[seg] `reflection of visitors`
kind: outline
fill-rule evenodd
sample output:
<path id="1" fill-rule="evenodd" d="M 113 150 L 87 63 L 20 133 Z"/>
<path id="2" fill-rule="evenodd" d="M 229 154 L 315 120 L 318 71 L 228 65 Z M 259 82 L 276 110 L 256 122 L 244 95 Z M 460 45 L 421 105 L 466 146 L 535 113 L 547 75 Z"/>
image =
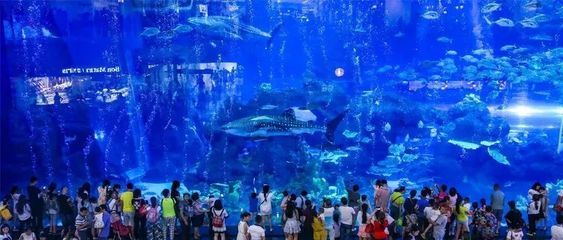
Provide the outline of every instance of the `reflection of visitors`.
<path id="1" fill-rule="evenodd" d="M 61 103 L 61 97 L 58 92 L 55 92 L 54 99 L 54 105 L 60 105 Z"/>

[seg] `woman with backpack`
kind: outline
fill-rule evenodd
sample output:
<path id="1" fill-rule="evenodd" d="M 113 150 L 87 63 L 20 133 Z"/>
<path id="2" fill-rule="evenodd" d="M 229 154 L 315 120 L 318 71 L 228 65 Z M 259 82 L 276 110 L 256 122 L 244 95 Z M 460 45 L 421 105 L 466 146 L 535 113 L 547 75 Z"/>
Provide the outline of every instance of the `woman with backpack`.
<path id="1" fill-rule="evenodd" d="M 272 196 L 270 192 L 270 188 L 269 185 L 265 184 L 263 186 L 263 190 L 257 197 L 258 201 L 259 215 L 262 216 L 262 219 L 264 223 L 265 228 L 267 223 L 270 228 L 270 232 L 271 231 L 273 230 L 272 225 L 272 221 L 271 217 L 272 213 Z"/>
<path id="2" fill-rule="evenodd" d="M 226 231 L 225 218 L 229 217 L 228 216 L 226 209 L 224 209 L 222 203 L 220 199 L 216 199 L 218 200 L 215 200 L 214 205 L 210 212 L 211 212 L 212 218 L 212 227 L 214 235 L 214 240 L 218 240 L 219 238 L 222 240 L 226 240 L 225 235 Z"/>

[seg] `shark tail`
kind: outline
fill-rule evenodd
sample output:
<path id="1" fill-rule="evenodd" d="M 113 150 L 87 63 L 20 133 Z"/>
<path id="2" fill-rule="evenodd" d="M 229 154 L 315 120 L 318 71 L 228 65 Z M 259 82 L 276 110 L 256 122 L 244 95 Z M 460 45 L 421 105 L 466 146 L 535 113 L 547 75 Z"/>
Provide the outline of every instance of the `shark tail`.
<path id="1" fill-rule="evenodd" d="M 270 37 L 267 42 L 267 48 L 270 48 L 273 42 L 274 37 L 278 34 L 281 28 L 282 24 L 281 22 L 274 27 L 270 33 Z"/>
<path id="2" fill-rule="evenodd" d="M 349 111 L 347 110 L 338 115 L 327 123 L 326 126 L 326 130 L 325 134 L 326 140 L 326 145 L 331 145 L 332 147 L 335 143 L 335 131 L 338 126 L 341 122 L 347 113 Z"/>

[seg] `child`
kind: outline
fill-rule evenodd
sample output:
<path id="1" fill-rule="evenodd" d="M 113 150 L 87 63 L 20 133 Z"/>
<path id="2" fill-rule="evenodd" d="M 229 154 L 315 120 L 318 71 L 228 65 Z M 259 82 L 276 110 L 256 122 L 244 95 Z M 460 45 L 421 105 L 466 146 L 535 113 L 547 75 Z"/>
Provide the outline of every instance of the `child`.
<path id="1" fill-rule="evenodd" d="M 366 227 L 369 222 L 369 216 L 368 211 L 369 205 L 365 203 L 361 205 L 361 209 L 358 213 L 356 223 L 357 223 L 359 227 L 358 234 L 359 239 L 364 240 L 370 239 L 369 238 L 370 233 L 366 232 Z"/>
<path id="2" fill-rule="evenodd" d="M 88 238 L 88 231 L 90 227 L 90 223 L 89 214 L 88 208 L 84 207 L 80 208 L 79 213 L 76 218 L 75 220 L 76 232 L 77 230 L 79 240 L 87 240 Z"/>
<path id="3" fill-rule="evenodd" d="M 247 240 L 249 236 L 248 229 L 248 221 L 249 221 L 251 217 L 251 213 L 247 212 L 245 212 L 241 214 L 241 220 L 238 225 L 238 227 L 237 240 Z"/>
<path id="4" fill-rule="evenodd" d="M 158 223 L 159 223 L 160 217 L 160 208 L 157 203 L 157 198 L 153 196 L 153 197 L 150 198 L 150 205 L 147 211 L 147 221 L 148 239 L 163 239 L 162 229 Z"/>
<path id="5" fill-rule="evenodd" d="M 256 216 L 257 212 L 258 212 L 257 208 L 258 204 L 257 194 L 256 192 L 252 192 L 249 199 L 249 212 L 251 215 L 252 216 Z"/>
<path id="6" fill-rule="evenodd" d="M 313 211 L 313 222 L 312 226 L 313 228 L 313 232 L 314 240 L 326 240 L 327 238 L 327 233 L 324 228 L 324 222 L 322 218 L 315 212 L 317 211 Z M 323 210 L 321 207 L 320 211 L 322 212 Z"/>
<path id="7" fill-rule="evenodd" d="M 516 204 L 515 201 L 509 201 L 508 204 L 510 208 L 508 212 L 505 216 L 508 228 L 506 239 L 511 240 L 519 240 L 523 239 L 524 234 L 522 230 L 524 223 L 521 212 L 516 208 Z"/>
<path id="8" fill-rule="evenodd" d="M 94 237 L 98 237 L 103 229 L 104 227 L 103 216 L 103 212 L 102 208 L 98 206 L 95 209 L 94 223 L 95 233 Z"/>
<path id="9" fill-rule="evenodd" d="M 228 216 L 228 214 L 224 207 L 223 208 L 222 201 L 218 199 L 214 201 L 214 205 L 210 212 L 211 212 L 212 217 L 211 219 L 212 229 L 214 233 L 214 239 L 216 240 L 221 239 L 225 239 L 226 227 L 225 220 Z"/>
<path id="10" fill-rule="evenodd" d="M 56 195 L 53 193 L 49 193 L 49 195 L 46 202 L 47 208 L 47 212 L 49 216 L 50 222 L 50 233 L 52 234 L 56 234 L 56 220 L 59 209 L 57 202 Z"/>
<path id="11" fill-rule="evenodd" d="M 3 224 L 0 228 L 0 240 L 12 240 L 11 234 L 10 233 L 10 229 L 9 225 L 5 224 Z"/>
<path id="12" fill-rule="evenodd" d="M 19 240 L 37 240 L 35 233 L 33 232 L 31 227 L 27 227 L 25 231 L 25 232 L 20 235 Z"/>
<path id="13" fill-rule="evenodd" d="M 440 213 L 441 213 L 434 221 L 430 223 L 430 226 L 426 229 L 424 233 L 422 235 L 424 239 L 426 232 L 431 228 L 429 227 L 433 226 L 433 236 L 434 240 L 443 240 L 445 235 L 446 225 L 448 221 L 448 215 L 447 217 L 448 210 L 444 207 L 440 207 Z"/>
<path id="14" fill-rule="evenodd" d="M 255 224 L 251 225 L 248 229 L 248 232 L 250 236 L 250 240 L 265 240 L 265 229 L 261 226 L 262 222 L 262 216 L 258 215 L 255 218 Z"/>

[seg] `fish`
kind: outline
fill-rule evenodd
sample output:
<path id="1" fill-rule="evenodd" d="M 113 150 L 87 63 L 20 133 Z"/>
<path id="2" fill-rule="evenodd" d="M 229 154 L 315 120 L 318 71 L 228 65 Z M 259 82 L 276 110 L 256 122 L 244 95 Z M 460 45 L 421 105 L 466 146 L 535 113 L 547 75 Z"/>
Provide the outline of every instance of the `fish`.
<path id="1" fill-rule="evenodd" d="M 194 17 L 188 18 L 188 24 L 197 31 L 210 36 L 236 40 L 241 40 L 244 38 L 239 34 L 244 34 L 246 38 L 253 37 L 267 39 L 269 44 L 271 44 L 272 39 L 279 31 L 281 27 L 281 23 L 275 26 L 271 32 L 265 32 L 253 26 L 239 22 L 237 19 L 223 16 L 208 16 L 206 17 Z"/>
<path id="2" fill-rule="evenodd" d="M 358 132 L 354 132 L 349 130 L 345 130 L 342 134 L 347 138 L 356 138 L 354 137 L 358 136 L 359 133 Z"/>
<path id="3" fill-rule="evenodd" d="M 296 118 L 293 109 L 289 109 L 278 115 L 271 115 L 251 116 L 235 120 L 221 126 L 221 130 L 228 134 L 242 137 L 263 138 L 267 138 L 279 136 L 294 136 L 304 134 L 313 134 L 316 132 L 324 132 L 326 140 L 329 144 L 334 144 L 334 133 L 336 128 L 340 123 L 344 117 L 347 111 L 342 112 L 324 126 L 317 125 L 309 121 L 301 121 Z"/>
<path id="4" fill-rule="evenodd" d="M 446 55 L 453 56 L 457 55 L 458 54 L 457 51 L 453 50 L 448 50 L 446 53 Z"/>
<path id="5" fill-rule="evenodd" d="M 510 162 L 508 160 L 506 156 L 501 153 L 500 152 L 500 151 L 496 149 L 488 148 L 487 151 L 492 158 L 499 163 L 510 166 Z"/>
<path id="6" fill-rule="evenodd" d="M 448 140 L 448 143 L 458 146 L 464 149 L 476 150 L 476 149 L 480 148 L 480 145 L 475 143 L 463 141 L 453 140 Z"/>
<path id="7" fill-rule="evenodd" d="M 493 22 L 486 17 L 485 18 L 486 22 L 490 25 L 495 24 L 502 27 L 514 27 L 515 24 L 514 23 L 511 19 L 505 18 L 500 18 L 497 20 Z"/>
<path id="8" fill-rule="evenodd" d="M 505 45 L 501 47 L 500 50 L 503 51 L 510 51 L 515 49 L 518 47 L 515 45 Z"/>
<path id="9" fill-rule="evenodd" d="M 431 20 L 435 20 L 439 18 L 440 16 L 438 12 L 436 11 L 427 11 L 421 15 L 424 19 Z"/>
<path id="10" fill-rule="evenodd" d="M 49 38 L 58 38 L 58 37 L 51 33 L 50 30 L 46 29 L 48 28 L 42 27 L 41 30 L 43 36 Z"/>
<path id="11" fill-rule="evenodd" d="M 371 142 L 371 139 L 367 137 L 363 137 L 360 142 L 364 143 L 368 143 Z"/>
<path id="12" fill-rule="evenodd" d="M 264 105 L 259 109 L 266 110 L 270 110 L 275 109 L 279 106 L 274 105 L 266 104 L 268 105 Z"/>
<path id="13" fill-rule="evenodd" d="M 461 59 L 465 61 L 470 63 L 474 63 L 478 62 L 478 59 L 471 55 L 464 55 Z"/>
<path id="14" fill-rule="evenodd" d="M 377 72 L 379 73 L 383 73 L 388 72 L 388 71 L 393 69 L 393 67 L 389 65 L 385 65 L 385 66 L 378 68 Z"/>
<path id="15" fill-rule="evenodd" d="M 500 141 L 496 140 L 498 141 L 481 141 L 480 143 L 481 145 L 489 147 L 500 143 Z"/>
<path id="16" fill-rule="evenodd" d="M 528 19 L 525 19 L 519 22 L 524 28 L 538 28 L 539 26 L 538 22 L 533 19 L 526 18 Z"/>
<path id="17" fill-rule="evenodd" d="M 366 131 L 371 132 L 375 130 L 375 127 L 373 125 L 369 124 L 368 124 L 365 128 Z"/>
<path id="18" fill-rule="evenodd" d="M 419 120 L 417 124 L 418 129 L 419 128 L 423 128 L 424 126 L 424 122 L 423 124 L 422 120 Z"/>
<path id="19" fill-rule="evenodd" d="M 441 36 L 443 37 L 439 37 L 436 39 L 438 42 L 445 43 L 452 43 L 452 39 L 448 38 L 449 37 Z"/>
<path id="20" fill-rule="evenodd" d="M 535 35 L 529 38 L 530 40 L 543 41 L 553 41 L 553 37 L 549 35 L 545 34 L 538 34 L 536 35 Z"/>
<path id="21" fill-rule="evenodd" d="M 535 11 L 541 8 L 541 3 L 537 0 L 532 0 L 527 2 L 522 6 L 525 10 L 526 11 L 530 12 L 531 11 Z"/>
<path id="22" fill-rule="evenodd" d="M 513 50 L 512 51 L 513 54 L 517 54 L 522 53 L 528 50 L 527 48 L 520 47 L 518 48 L 517 48 Z"/>
<path id="23" fill-rule="evenodd" d="M 538 14 L 530 18 L 531 19 L 539 23 L 546 22 L 550 20 L 550 17 L 548 15 L 541 13 L 539 14 Z"/>
<path id="24" fill-rule="evenodd" d="M 391 127 L 390 123 L 387 122 L 384 126 L 384 130 L 385 132 L 389 132 L 390 131 L 392 127 Z"/>
<path id="25" fill-rule="evenodd" d="M 348 157 L 350 155 L 346 152 L 341 150 L 336 150 L 334 151 L 321 151 L 320 153 L 319 160 L 326 163 L 332 163 L 336 164 L 340 163 L 340 159 Z"/>
<path id="26" fill-rule="evenodd" d="M 492 2 L 487 4 L 481 8 L 481 13 L 487 14 L 499 10 L 502 5 L 503 4 L 495 3 L 497 2 Z"/>
<path id="27" fill-rule="evenodd" d="M 402 32 L 396 32 L 398 33 L 394 34 L 394 37 L 399 38 L 403 37 L 404 36 L 406 35 Z"/>
<path id="28" fill-rule="evenodd" d="M 177 33 L 188 33 L 194 30 L 193 29 L 191 26 L 183 24 L 179 24 L 174 28 L 172 30 Z"/>
<path id="29" fill-rule="evenodd" d="M 346 150 L 351 151 L 360 151 L 363 149 L 359 146 L 349 146 L 351 147 L 347 147 Z"/>
<path id="30" fill-rule="evenodd" d="M 140 36 L 147 37 L 152 37 L 157 35 L 161 32 L 159 28 L 153 27 L 146 27 L 140 35 Z"/>

